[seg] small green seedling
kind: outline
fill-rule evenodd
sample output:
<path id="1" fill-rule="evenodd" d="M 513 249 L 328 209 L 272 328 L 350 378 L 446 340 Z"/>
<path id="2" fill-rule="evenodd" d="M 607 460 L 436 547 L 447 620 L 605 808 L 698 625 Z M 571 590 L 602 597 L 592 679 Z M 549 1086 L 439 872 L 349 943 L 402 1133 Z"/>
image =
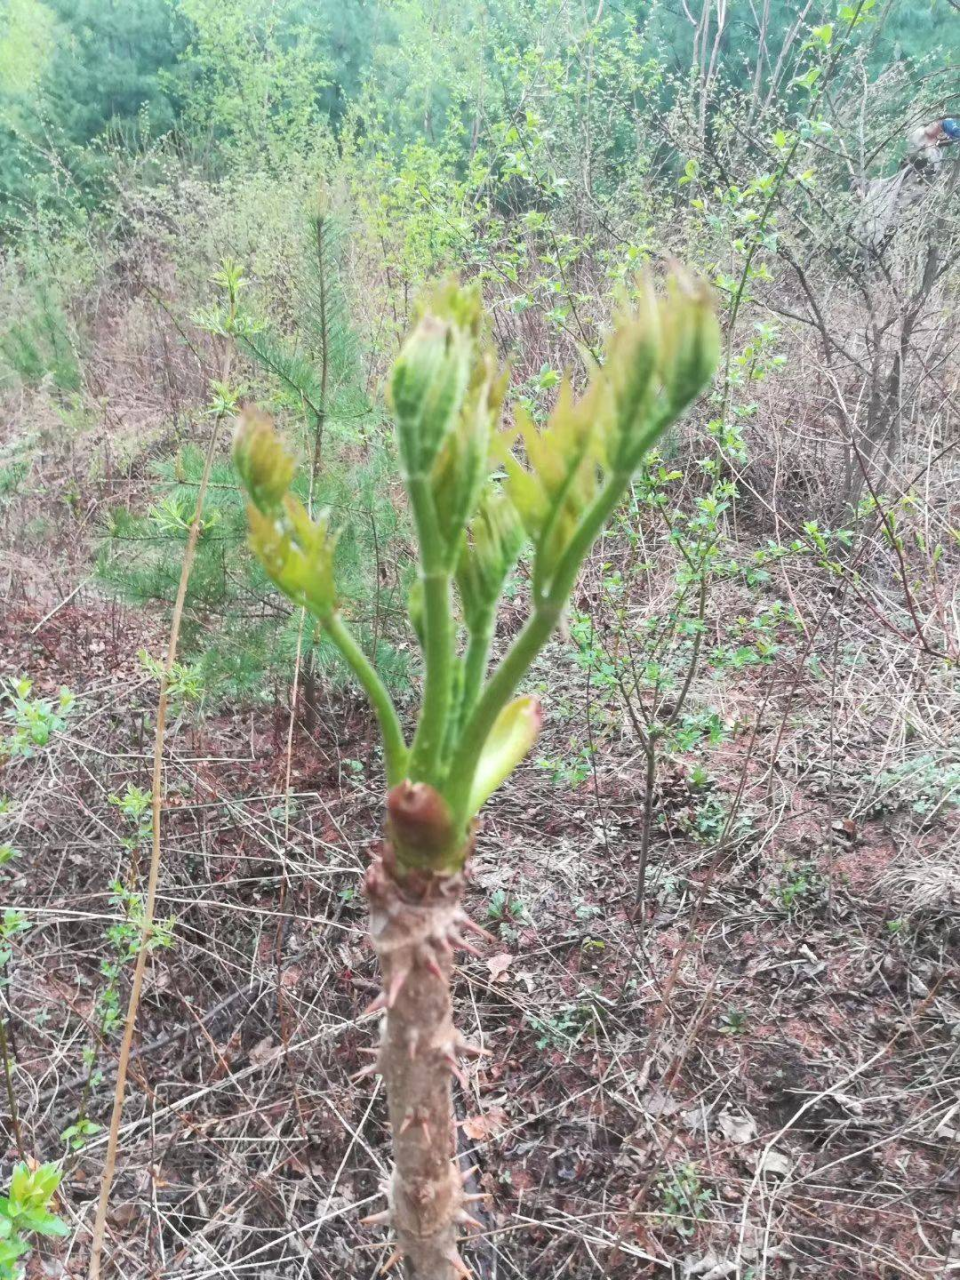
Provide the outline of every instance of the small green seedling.
<path id="1" fill-rule="evenodd" d="M 735 1035 L 741 1035 L 746 1033 L 748 1029 L 748 1018 L 745 1012 L 732 1007 L 721 1016 L 720 1023 L 720 1034 Z"/>
<path id="2" fill-rule="evenodd" d="M 74 694 L 66 688 L 61 688 L 57 702 L 32 696 L 33 684 L 28 678 L 7 681 L 6 694 L 7 706 L 2 717 L 13 725 L 13 732 L 4 739 L 0 739 L 0 760 L 4 756 L 30 758 L 49 744 L 52 737 L 65 729 L 68 717 L 75 700 Z"/>
<path id="3" fill-rule="evenodd" d="M 69 1234 L 68 1226 L 48 1208 L 63 1176 L 57 1163 L 48 1163 L 32 1169 L 24 1162 L 14 1167 L 8 1196 L 0 1197 L 0 1280 L 21 1280 L 24 1272 L 19 1260 L 32 1249 L 31 1236 L 63 1237 Z"/>

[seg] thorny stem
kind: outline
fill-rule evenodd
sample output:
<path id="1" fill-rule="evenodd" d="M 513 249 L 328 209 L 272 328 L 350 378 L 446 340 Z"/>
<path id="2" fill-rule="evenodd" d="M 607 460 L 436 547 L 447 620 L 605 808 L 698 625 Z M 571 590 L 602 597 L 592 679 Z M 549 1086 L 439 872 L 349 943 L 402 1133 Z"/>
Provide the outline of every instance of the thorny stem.
<path id="1" fill-rule="evenodd" d="M 390 1225 L 396 1236 L 398 1250 L 416 1280 L 457 1280 L 468 1273 L 456 1246 L 461 1225 L 471 1225 L 456 1160 L 456 1133 L 452 1104 L 452 1078 L 465 1082 L 457 1057 L 481 1052 L 466 1045 L 454 1028 L 450 986 L 454 947 L 465 945 L 457 929 L 469 924 L 459 904 L 462 882 L 458 875 L 439 877 L 420 892 L 398 884 L 385 860 L 374 863 L 367 875 L 365 887 L 370 904 L 370 931 L 383 973 L 384 990 L 370 1011 L 385 1010 L 377 1060 L 360 1075 L 382 1074 L 386 1080 L 389 1115 L 394 1137 L 395 1168 L 387 1190 L 389 1208 L 365 1220 L 371 1225 Z"/>

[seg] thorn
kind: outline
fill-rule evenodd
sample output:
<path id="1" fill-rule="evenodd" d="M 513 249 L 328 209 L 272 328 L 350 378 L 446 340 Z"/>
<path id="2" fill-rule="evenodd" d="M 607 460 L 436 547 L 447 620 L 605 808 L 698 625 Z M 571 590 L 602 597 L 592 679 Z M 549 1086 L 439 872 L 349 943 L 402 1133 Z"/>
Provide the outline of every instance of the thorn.
<path id="1" fill-rule="evenodd" d="M 423 946 L 417 951 L 417 961 L 426 971 L 439 980 L 444 980 L 444 975 L 443 971 L 435 958 L 427 947 Z"/>
<path id="2" fill-rule="evenodd" d="M 460 935 L 456 929 L 450 928 L 447 936 L 450 943 L 471 955 L 480 958 L 482 953 L 470 943 L 469 943 Z"/>
<path id="3" fill-rule="evenodd" d="M 416 1028 L 410 1028 L 407 1038 L 407 1049 L 409 1061 L 411 1062 L 415 1061 L 417 1053 L 417 1049 L 419 1041 L 419 1030 Z"/>
<path id="4" fill-rule="evenodd" d="M 463 1196 L 461 1201 L 465 1204 L 474 1203 L 492 1199 L 492 1193 L 477 1193 Z"/>
<path id="5" fill-rule="evenodd" d="M 468 1087 L 468 1082 L 466 1077 L 455 1057 L 451 1051 L 448 1051 L 443 1054 L 443 1061 L 451 1073 L 458 1081 L 465 1091 Z"/>
<path id="6" fill-rule="evenodd" d="M 457 918 L 458 922 L 463 928 L 472 932 L 480 936 L 490 942 L 497 942 L 496 937 L 489 931 L 477 923 L 465 913 L 461 913 Z"/>
<path id="7" fill-rule="evenodd" d="M 363 1017 L 385 1010 L 388 1006 L 388 1000 L 385 992 L 381 992 L 363 1011 L 360 1016 Z"/>
<path id="8" fill-rule="evenodd" d="M 425 1117 L 416 1115 L 413 1111 L 408 1111 L 402 1123 L 398 1134 L 402 1136 L 415 1126 L 420 1127 L 423 1131 L 426 1141 L 430 1142 L 432 1138 L 432 1131 L 429 1122 Z"/>
<path id="9" fill-rule="evenodd" d="M 391 1222 L 392 1216 L 390 1210 L 387 1209 L 360 1219 L 360 1225 L 365 1226 L 376 1226 L 387 1225 Z"/>
<path id="10" fill-rule="evenodd" d="M 400 970 L 392 979 L 385 1000 L 386 1008 L 391 1009 L 393 1008 L 410 973 L 410 969 Z"/>
<path id="11" fill-rule="evenodd" d="M 462 1209 L 455 1214 L 455 1220 L 458 1224 L 475 1228 L 483 1231 L 483 1224 L 474 1218 L 468 1213 Z"/>
<path id="12" fill-rule="evenodd" d="M 380 1068 L 379 1063 L 374 1062 L 349 1077 L 351 1083 L 357 1083 L 369 1077 L 380 1074 Z"/>
<path id="13" fill-rule="evenodd" d="M 465 1277 L 465 1280 L 472 1280 L 473 1274 L 460 1256 L 458 1250 L 454 1250 L 446 1257 L 458 1275 Z"/>
<path id="14" fill-rule="evenodd" d="M 476 1059 L 493 1056 L 492 1051 L 483 1047 L 476 1045 L 461 1038 L 458 1040 L 457 1047 L 462 1054 L 470 1058 Z"/>
<path id="15" fill-rule="evenodd" d="M 422 1127 L 426 1141 L 431 1142 L 431 1130 L 429 1122 L 422 1108 L 415 1107 L 407 1109 L 399 1131 L 400 1137 L 416 1126 Z"/>
<path id="16" fill-rule="evenodd" d="M 385 1274 L 394 1268 L 402 1259 L 402 1255 L 399 1249 L 396 1249 L 381 1267 L 381 1274 Z"/>
<path id="17" fill-rule="evenodd" d="M 380 1048 L 360 1047 L 355 1051 L 359 1054 L 366 1056 L 379 1057 L 381 1051 Z"/>
<path id="18" fill-rule="evenodd" d="M 465 1184 L 475 1175 L 480 1172 L 480 1166 L 474 1165 L 465 1171 L 461 1171 L 460 1174 L 461 1182 Z"/>

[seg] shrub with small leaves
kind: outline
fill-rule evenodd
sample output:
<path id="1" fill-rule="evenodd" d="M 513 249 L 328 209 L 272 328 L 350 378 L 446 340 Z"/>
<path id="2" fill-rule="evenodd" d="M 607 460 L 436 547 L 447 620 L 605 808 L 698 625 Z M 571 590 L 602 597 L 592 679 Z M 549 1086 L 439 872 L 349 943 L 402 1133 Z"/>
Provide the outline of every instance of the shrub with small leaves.
<path id="1" fill-rule="evenodd" d="M 7 756 L 29 758 L 48 745 L 53 735 L 64 730 L 75 699 L 74 693 L 63 687 L 56 702 L 32 696 L 33 684 L 29 679 L 22 677 L 7 681 L 5 697 L 8 704 L 3 713 L 3 719 L 11 723 L 14 729 L 9 736 L 0 740 L 0 757 Z"/>
<path id="2" fill-rule="evenodd" d="M 50 1204 L 62 1178 L 60 1166 L 54 1162 L 31 1168 L 25 1161 L 14 1167 L 8 1196 L 0 1197 L 0 1280 L 20 1280 L 24 1273 L 19 1261 L 32 1247 L 30 1236 L 63 1237 L 69 1234 L 67 1224 L 49 1210 Z"/>

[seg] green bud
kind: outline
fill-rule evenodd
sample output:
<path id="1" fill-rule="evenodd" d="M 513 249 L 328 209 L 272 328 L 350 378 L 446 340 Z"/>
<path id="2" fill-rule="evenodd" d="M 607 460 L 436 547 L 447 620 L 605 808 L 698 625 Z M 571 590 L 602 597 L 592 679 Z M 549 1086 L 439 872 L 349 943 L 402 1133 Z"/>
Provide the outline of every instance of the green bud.
<path id="1" fill-rule="evenodd" d="M 456 580 L 467 628 L 472 631 L 480 628 L 496 607 L 505 581 L 517 561 L 524 539 L 524 530 L 514 506 L 502 490 L 490 488 L 484 495 L 478 513 L 470 527 L 469 536 L 464 535 L 456 573 Z"/>
<path id="2" fill-rule="evenodd" d="M 623 311 L 617 318 L 613 332 L 607 344 L 607 357 L 603 367 L 603 375 L 611 391 L 612 401 L 611 429 L 606 444 L 607 463 L 623 470 L 632 470 L 635 463 L 630 449 L 648 419 L 661 343 L 661 326 L 660 307 L 649 275 L 644 275 L 639 279 L 640 301 L 635 309 Z"/>
<path id="3" fill-rule="evenodd" d="M 508 378 L 506 371 L 497 378 L 492 354 L 484 353 L 476 362 L 461 413 L 454 428 L 447 433 L 431 471 L 431 486 L 441 535 L 449 548 L 456 548 L 461 531 L 476 509 L 480 492 L 488 473 L 491 436 L 499 419 Z"/>
<path id="4" fill-rule="evenodd" d="M 418 324 L 404 345 L 393 369 L 390 392 L 402 460 L 408 475 L 422 475 L 429 470 L 463 403 L 472 368 L 481 315 L 479 293 L 473 289 L 462 289 L 453 281 L 442 286 L 428 299 Z"/>
<path id="5" fill-rule="evenodd" d="M 295 469 L 294 460 L 275 433 L 273 421 L 268 415 L 253 409 L 245 409 L 240 416 L 234 436 L 233 457 L 242 482 L 254 507 L 264 513 L 278 510 L 292 480 Z"/>
<path id="6" fill-rule="evenodd" d="M 678 269 L 669 279 L 667 296 L 660 302 L 661 334 L 659 372 L 671 414 L 675 417 L 708 385 L 716 369 L 720 353 L 720 331 L 708 285 Z"/>

